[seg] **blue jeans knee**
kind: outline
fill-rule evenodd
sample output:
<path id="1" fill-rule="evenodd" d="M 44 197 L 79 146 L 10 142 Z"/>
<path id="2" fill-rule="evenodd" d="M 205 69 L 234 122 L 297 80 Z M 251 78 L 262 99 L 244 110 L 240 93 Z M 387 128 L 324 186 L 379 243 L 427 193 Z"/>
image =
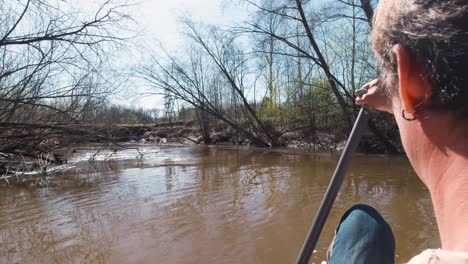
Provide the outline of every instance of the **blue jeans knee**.
<path id="1" fill-rule="evenodd" d="M 334 264 L 369 264 L 373 263 L 394 264 L 395 248 L 395 240 L 390 226 L 376 209 L 368 205 L 359 204 L 352 207 L 344 214 L 336 231 L 336 234 L 331 249 L 329 263 Z"/>

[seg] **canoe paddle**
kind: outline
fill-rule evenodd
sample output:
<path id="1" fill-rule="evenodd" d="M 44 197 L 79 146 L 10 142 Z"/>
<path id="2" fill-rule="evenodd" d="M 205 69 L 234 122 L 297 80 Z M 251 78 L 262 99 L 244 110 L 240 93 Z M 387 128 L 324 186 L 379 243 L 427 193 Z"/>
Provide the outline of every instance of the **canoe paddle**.
<path id="1" fill-rule="evenodd" d="M 319 209 L 313 224 L 308 234 L 297 260 L 297 264 L 308 264 L 324 225 L 332 208 L 343 182 L 344 177 L 352 156 L 356 149 L 366 129 L 369 115 L 368 111 L 364 106 L 360 110 L 351 132 L 333 175 Z M 363 89 L 356 91 L 356 95 L 360 97 L 367 93 L 367 90 Z"/>

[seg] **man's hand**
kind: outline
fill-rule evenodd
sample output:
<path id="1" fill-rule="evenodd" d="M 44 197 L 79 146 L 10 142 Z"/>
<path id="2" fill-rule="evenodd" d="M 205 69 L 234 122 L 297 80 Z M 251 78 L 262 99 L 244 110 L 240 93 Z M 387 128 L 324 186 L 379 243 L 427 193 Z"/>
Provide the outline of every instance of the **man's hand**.
<path id="1" fill-rule="evenodd" d="M 381 84 L 380 80 L 376 79 L 366 84 L 362 87 L 355 93 L 359 96 L 356 99 L 356 105 L 365 105 L 369 107 L 369 108 L 373 108 L 381 111 L 385 111 L 391 113 L 393 113 L 390 96 L 380 84 Z M 362 90 L 366 90 L 365 94 Z"/>

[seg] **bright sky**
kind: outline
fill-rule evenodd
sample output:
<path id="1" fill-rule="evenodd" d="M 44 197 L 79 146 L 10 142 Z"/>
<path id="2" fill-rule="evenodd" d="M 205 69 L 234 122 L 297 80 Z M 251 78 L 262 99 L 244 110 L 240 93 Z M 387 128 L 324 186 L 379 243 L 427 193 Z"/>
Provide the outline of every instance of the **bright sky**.
<path id="1" fill-rule="evenodd" d="M 158 48 L 157 40 L 159 40 L 166 49 L 171 50 L 182 47 L 184 43 L 180 34 L 181 28 L 178 24 L 177 20 L 182 16 L 189 16 L 196 21 L 201 21 L 205 23 L 224 25 L 231 25 L 246 19 L 247 15 L 246 7 L 238 4 L 233 4 L 233 0 L 140 0 L 140 4 L 134 10 L 132 16 L 146 33 L 142 40 L 153 47 L 151 43 L 155 43 L 154 48 Z M 155 107 L 159 108 L 163 108 L 164 101 L 162 96 L 146 96 L 129 100 L 123 97 L 120 101 L 126 104 L 151 108 Z"/>
<path id="2" fill-rule="evenodd" d="M 188 15 L 197 20 L 212 24 L 232 24 L 245 19 L 245 9 L 239 6 L 228 3 L 229 0 L 142 0 L 141 5 L 138 7 L 134 17 L 145 29 L 148 33 L 148 36 L 152 36 L 157 38 L 162 41 L 165 45 L 174 45 L 181 44 L 178 34 L 180 31 L 177 21 L 180 16 Z"/>

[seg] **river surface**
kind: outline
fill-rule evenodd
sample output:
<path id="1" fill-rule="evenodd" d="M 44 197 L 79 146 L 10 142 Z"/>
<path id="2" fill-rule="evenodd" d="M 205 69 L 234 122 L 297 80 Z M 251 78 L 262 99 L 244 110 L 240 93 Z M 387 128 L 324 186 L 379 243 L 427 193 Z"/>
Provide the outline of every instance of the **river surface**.
<path id="1" fill-rule="evenodd" d="M 0 186 L 0 263 L 293 263 L 314 217 L 338 159 L 337 155 L 303 153 L 286 150 L 265 150 L 229 147 L 198 147 L 145 147 L 143 160 L 129 159 L 139 155 L 135 150 L 100 153 L 93 164 L 84 161 L 92 155 L 89 151 L 79 151 L 68 169 L 51 178 L 49 187 Z M 392 226 L 397 242 L 397 263 L 403 263 L 427 247 L 439 247 L 439 238 L 428 191 L 413 172 L 408 161 L 401 157 L 355 155 L 342 189 L 323 232 L 312 262 L 321 263 L 341 216 L 354 203 L 367 203 L 379 209 Z"/>

